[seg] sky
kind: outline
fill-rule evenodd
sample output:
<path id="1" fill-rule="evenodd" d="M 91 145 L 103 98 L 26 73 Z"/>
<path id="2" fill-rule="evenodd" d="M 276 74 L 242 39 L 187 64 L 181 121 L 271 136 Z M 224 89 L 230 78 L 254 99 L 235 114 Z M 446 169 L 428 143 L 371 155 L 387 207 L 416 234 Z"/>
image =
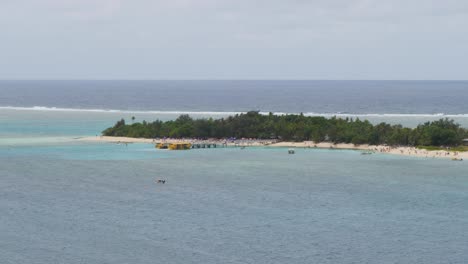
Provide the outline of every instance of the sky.
<path id="1" fill-rule="evenodd" d="M 0 0 L 0 79 L 265 79 L 396 80 L 468 80 L 468 1 L 464 0 L 165 0 Z"/>

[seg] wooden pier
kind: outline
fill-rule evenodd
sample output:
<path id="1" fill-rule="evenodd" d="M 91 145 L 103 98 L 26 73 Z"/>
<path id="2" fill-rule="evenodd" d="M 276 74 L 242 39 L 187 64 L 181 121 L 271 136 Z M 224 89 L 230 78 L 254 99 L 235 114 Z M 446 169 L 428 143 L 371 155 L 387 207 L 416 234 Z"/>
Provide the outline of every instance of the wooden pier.
<path id="1" fill-rule="evenodd" d="M 225 147 L 228 145 L 223 143 L 224 144 L 219 145 L 215 143 L 193 143 L 191 147 L 193 149 L 198 149 L 203 148 L 201 149 L 210 148 L 217 148 L 218 146 L 221 147 Z"/>
<path id="2" fill-rule="evenodd" d="M 232 141 L 212 140 L 214 141 L 206 140 L 183 140 L 178 141 L 168 141 L 156 142 L 155 147 L 159 149 L 178 149 L 176 150 L 183 149 L 204 149 L 221 148 L 234 147 L 243 149 L 247 147 L 256 146 L 263 146 L 271 144 L 271 141 L 265 142 L 258 140 L 254 142 L 251 140 L 240 140 Z"/>

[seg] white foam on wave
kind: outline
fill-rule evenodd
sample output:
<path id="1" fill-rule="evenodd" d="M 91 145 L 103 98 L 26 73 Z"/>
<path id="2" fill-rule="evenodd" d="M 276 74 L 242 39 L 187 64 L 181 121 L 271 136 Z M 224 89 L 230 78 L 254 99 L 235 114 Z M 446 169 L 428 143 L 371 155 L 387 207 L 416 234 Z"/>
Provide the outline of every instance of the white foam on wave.
<path id="1" fill-rule="evenodd" d="M 48 107 L 43 106 L 25 107 L 0 106 L 0 110 L 7 110 L 30 111 L 43 111 L 66 112 L 84 112 L 107 113 L 112 113 L 135 114 L 183 114 L 206 115 L 233 115 L 242 113 L 244 112 L 227 112 L 205 111 L 170 111 L 148 110 L 129 110 L 107 109 L 94 109 L 72 108 Z"/>
<path id="2" fill-rule="evenodd" d="M 453 118 L 459 117 L 464 118 L 468 118 L 468 114 L 446 114 L 442 113 L 430 114 L 420 114 L 386 113 L 367 113 L 369 114 L 361 113 L 340 113 L 342 112 L 334 113 L 326 113 L 306 112 L 302 113 L 304 116 L 313 116 L 334 117 L 332 116 L 341 117 L 374 117 L 378 118 L 385 117 L 391 118 L 393 117 L 398 118 L 402 117 L 415 118 L 435 118 L 439 117 L 444 118 L 444 117 Z M 293 114 L 297 115 L 301 113 L 273 112 L 274 115 L 284 115 Z M 268 116 L 269 112 L 260 112 L 260 113 Z"/>
<path id="3" fill-rule="evenodd" d="M 425 117 L 434 118 L 439 117 L 443 118 L 444 117 L 468 117 L 468 114 L 445 114 L 441 113 L 433 114 L 411 114 L 389 113 L 376 113 L 364 114 L 342 113 L 304 113 L 305 116 L 328 116 L 347 117 L 351 117 L 356 116 L 361 117 L 412 117 L 416 118 Z"/>
<path id="4" fill-rule="evenodd" d="M 26 107 L 6 106 L 0 106 L 0 110 L 36 111 L 45 111 L 68 112 L 84 112 L 107 113 L 137 114 L 156 114 L 179 115 L 183 114 L 211 116 L 226 116 L 239 114 L 247 112 L 237 111 L 176 111 L 154 110 L 129 110 L 107 109 L 94 109 L 72 108 L 51 107 L 41 106 Z M 331 117 L 335 116 L 340 117 L 389 117 L 402 118 L 406 117 L 411 118 L 419 118 L 423 117 L 428 118 L 444 117 L 453 118 L 468 118 L 468 114 L 455 114 L 433 113 L 408 114 L 398 113 L 369 113 L 365 114 L 347 113 L 338 112 L 336 113 L 327 113 L 305 112 L 304 111 L 303 116 L 318 116 Z M 275 115 L 299 114 L 301 113 L 275 112 L 271 112 Z M 259 112 L 264 115 L 268 115 L 270 112 Z"/>

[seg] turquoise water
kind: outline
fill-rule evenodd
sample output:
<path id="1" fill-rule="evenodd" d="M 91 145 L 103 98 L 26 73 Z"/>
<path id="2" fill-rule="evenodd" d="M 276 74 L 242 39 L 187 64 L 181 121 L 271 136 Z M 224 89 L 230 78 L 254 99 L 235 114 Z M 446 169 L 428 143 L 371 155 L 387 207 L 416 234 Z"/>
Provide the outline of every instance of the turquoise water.
<path id="1" fill-rule="evenodd" d="M 98 135 L 106 128 L 114 125 L 116 121 L 124 118 L 127 122 L 131 122 L 131 118 L 136 117 L 135 122 L 161 120 L 172 120 L 178 117 L 179 113 L 126 112 L 101 112 L 46 110 L 26 110 L 4 109 L 0 109 L 0 145 L 8 145 L 10 140 L 12 144 L 21 144 L 22 141 L 27 144 L 36 143 L 42 139 L 48 143 L 55 140 L 64 141 L 69 141 L 77 137 L 90 136 L 94 136 Z M 357 117 L 363 119 L 367 119 L 373 123 L 386 122 L 392 124 L 402 124 L 409 127 L 414 127 L 422 123 L 429 121 L 437 120 L 445 116 L 395 115 L 384 115 L 370 116 L 362 115 Z M 190 115 L 196 118 L 203 118 L 207 117 L 220 118 L 227 115 L 220 113 L 199 113 Z M 468 127 L 468 116 L 462 115 L 460 116 L 450 116 L 449 118 L 453 119 L 464 127 Z"/>
<path id="2" fill-rule="evenodd" d="M 0 263 L 97 263 L 391 263 L 467 263 L 468 252 L 468 163 L 377 154 L 363 156 L 357 151 L 309 149 L 296 149 L 296 155 L 288 155 L 286 148 L 224 148 L 182 151 L 157 150 L 150 144 L 119 144 L 78 142 L 72 138 L 96 134 L 119 118 L 113 114 L 91 113 L 30 113 L 19 111 L 1 111 L 0 117 Z M 155 184 L 156 179 L 167 179 L 167 184 Z"/>
<path id="3" fill-rule="evenodd" d="M 6 145 L 11 144 L 16 145 L 24 143 L 25 145 L 38 144 L 42 141 L 47 144 L 66 141 L 72 141 L 78 137 L 100 135 L 103 130 L 113 125 L 122 118 L 130 122 L 132 117 L 136 117 L 135 122 L 140 122 L 144 120 L 153 121 L 157 119 L 162 120 L 168 120 L 177 118 L 180 114 L 176 113 L 157 114 L 151 113 L 134 113 L 130 112 L 126 113 L 98 112 L 74 111 L 48 111 L 22 110 L 0 109 L 0 145 Z M 211 115 L 203 114 L 194 114 L 195 118 L 207 117 Z"/>

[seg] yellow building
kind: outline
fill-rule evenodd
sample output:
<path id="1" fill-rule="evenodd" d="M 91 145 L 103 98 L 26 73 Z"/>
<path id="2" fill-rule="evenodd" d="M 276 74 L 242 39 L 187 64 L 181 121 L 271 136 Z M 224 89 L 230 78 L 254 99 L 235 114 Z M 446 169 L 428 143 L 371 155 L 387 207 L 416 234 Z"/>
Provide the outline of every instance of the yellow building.
<path id="1" fill-rule="evenodd" d="M 178 150 L 187 150 L 191 148 L 191 143 L 185 143 L 181 142 L 183 143 L 157 143 L 155 146 L 155 148 L 161 149 Z"/>
<path id="2" fill-rule="evenodd" d="M 173 144 L 169 144 L 169 149 L 172 150 L 187 150 L 191 148 L 191 144 L 189 143 L 171 143 Z"/>

